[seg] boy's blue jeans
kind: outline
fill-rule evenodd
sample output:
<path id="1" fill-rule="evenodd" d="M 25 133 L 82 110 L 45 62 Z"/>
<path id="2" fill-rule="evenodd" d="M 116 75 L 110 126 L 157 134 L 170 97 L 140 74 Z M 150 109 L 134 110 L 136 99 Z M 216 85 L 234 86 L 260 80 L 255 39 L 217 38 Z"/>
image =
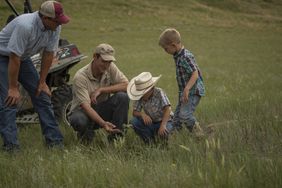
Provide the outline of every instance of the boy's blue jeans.
<path id="1" fill-rule="evenodd" d="M 151 143 L 149 142 L 154 141 L 155 137 L 158 133 L 159 127 L 160 129 L 160 123 L 162 122 L 153 123 L 150 125 L 145 125 L 144 120 L 143 122 L 142 118 L 137 117 L 133 117 L 131 121 L 130 122 L 133 126 L 134 130 L 139 137 L 146 143 Z M 164 138 L 167 139 L 168 134 L 172 133 L 173 127 L 172 121 L 168 121 L 166 127 L 166 128 L 168 132 L 167 136 Z"/>
<path id="2" fill-rule="evenodd" d="M 191 132 L 194 125 L 195 125 L 196 119 L 196 118 L 193 113 L 194 113 L 196 108 L 200 101 L 201 97 L 198 95 L 193 95 L 188 97 L 188 103 L 181 103 L 179 98 L 179 102 L 174 113 L 173 123 L 176 129 L 181 129 L 182 127 L 182 123 L 183 125 L 184 123 Z"/>
<path id="3" fill-rule="evenodd" d="M 62 144 L 63 137 L 58 127 L 54 114 L 51 103 L 51 99 L 47 94 L 42 91 L 37 98 L 35 95 L 39 80 L 39 75 L 30 59 L 22 61 L 20 65 L 18 80 L 29 94 L 31 98 L 34 109 L 38 113 L 42 132 L 45 138 L 47 146 L 51 146 L 58 145 Z M 3 141 L 4 145 L 2 146 L 7 149 L 20 146 L 17 137 L 17 131 L 16 120 L 17 106 L 15 105 L 8 108 L 5 104 L 5 100 L 7 96 L 8 92 L 8 68 L 9 58 L 7 57 L 0 56 L 0 131 Z"/>

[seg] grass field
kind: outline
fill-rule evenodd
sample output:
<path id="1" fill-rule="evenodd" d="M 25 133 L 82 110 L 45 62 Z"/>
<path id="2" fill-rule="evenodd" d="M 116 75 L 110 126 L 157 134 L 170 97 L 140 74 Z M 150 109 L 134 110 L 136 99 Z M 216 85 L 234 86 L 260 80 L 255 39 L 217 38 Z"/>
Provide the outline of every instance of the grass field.
<path id="1" fill-rule="evenodd" d="M 196 112 L 197 118 L 204 127 L 212 125 L 215 129 L 213 133 L 200 141 L 185 130 L 171 136 L 168 148 L 157 146 L 145 146 L 130 128 L 125 138 L 113 144 L 109 144 L 103 131 L 98 131 L 92 145 L 86 147 L 78 143 L 74 132 L 69 127 L 61 126 L 65 139 L 65 147 L 64 151 L 50 150 L 44 148 L 39 124 L 19 128 L 19 139 L 21 143 L 21 152 L 15 155 L 0 152 L 0 187 L 197 187 L 282 187 L 282 55 L 282 2 L 278 0 L 152 0 L 95 0 L 62 0 L 66 13 L 72 17 L 71 22 L 63 27 L 61 36 L 76 44 L 82 53 L 89 57 L 74 68 L 72 74 L 91 60 L 93 50 L 98 43 L 106 42 L 111 44 L 116 50 L 119 67 L 129 79 L 143 71 L 150 71 L 154 75 L 163 75 L 157 85 L 167 92 L 174 109 L 177 99 L 177 89 L 173 59 L 158 46 L 158 37 L 162 30 L 168 27 L 174 27 L 180 31 L 185 47 L 193 52 L 203 73 L 207 94 L 202 100 Z M 5 3 L 0 3 L 0 25 L 3 26 L 10 12 Z M 11 0 L 20 11 L 22 3 L 18 0 Z M 41 0 L 32 0 L 34 9 L 40 4 Z"/>

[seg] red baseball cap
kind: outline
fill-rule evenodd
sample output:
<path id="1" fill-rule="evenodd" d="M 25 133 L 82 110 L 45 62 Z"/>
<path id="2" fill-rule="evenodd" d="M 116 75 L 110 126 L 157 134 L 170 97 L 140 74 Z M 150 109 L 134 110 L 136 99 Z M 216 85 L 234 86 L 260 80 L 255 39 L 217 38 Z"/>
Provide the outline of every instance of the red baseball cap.
<path id="1" fill-rule="evenodd" d="M 62 4 L 56 1 L 45 1 L 41 6 L 39 10 L 39 12 L 43 15 L 48 17 L 53 18 L 59 23 L 61 24 L 65 24 L 69 22 L 70 18 L 66 15 L 64 15 L 63 10 Z"/>

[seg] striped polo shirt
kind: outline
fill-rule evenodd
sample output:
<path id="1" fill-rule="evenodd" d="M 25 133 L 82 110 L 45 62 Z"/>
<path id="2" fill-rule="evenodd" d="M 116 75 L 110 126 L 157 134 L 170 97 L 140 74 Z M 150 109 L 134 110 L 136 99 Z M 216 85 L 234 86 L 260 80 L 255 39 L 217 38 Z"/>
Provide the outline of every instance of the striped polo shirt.
<path id="1" fill-rule="evenodd" d="M 75 110 L 76 109 L 83 103 L 91 104 L 90 94 L 100 87 L 104 87 L 128 81 L 126 77 L 118 68 L 112 61 L 110 65 L 110 66 L 102 76 L 100 80 L 94 77 L 91 68 L 92 62 L 91 62 L 76 72 L 76 73 L 73 79 L 73 98 L 72 102 L 71 111 Z M 97 99 L 98 103 L 102 102 L 106 100 L 110 97 L 110 94 L 106 93 L 102 93 Z"/>

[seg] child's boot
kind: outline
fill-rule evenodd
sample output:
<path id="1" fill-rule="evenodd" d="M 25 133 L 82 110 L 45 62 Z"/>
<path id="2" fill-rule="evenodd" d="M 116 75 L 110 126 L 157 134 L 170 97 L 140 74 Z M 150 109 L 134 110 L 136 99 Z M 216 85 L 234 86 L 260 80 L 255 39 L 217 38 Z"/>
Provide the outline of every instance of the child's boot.
<path id="1" fill-rule="evenodd" d="M 196 137 L 200 137 L 199 138 L 204 136 L 204 133 L 202 129 L 199 124 L 199 122 L 195 122 L 195 123 L 192 129 L 192 133 L 194 133 Z"/>

